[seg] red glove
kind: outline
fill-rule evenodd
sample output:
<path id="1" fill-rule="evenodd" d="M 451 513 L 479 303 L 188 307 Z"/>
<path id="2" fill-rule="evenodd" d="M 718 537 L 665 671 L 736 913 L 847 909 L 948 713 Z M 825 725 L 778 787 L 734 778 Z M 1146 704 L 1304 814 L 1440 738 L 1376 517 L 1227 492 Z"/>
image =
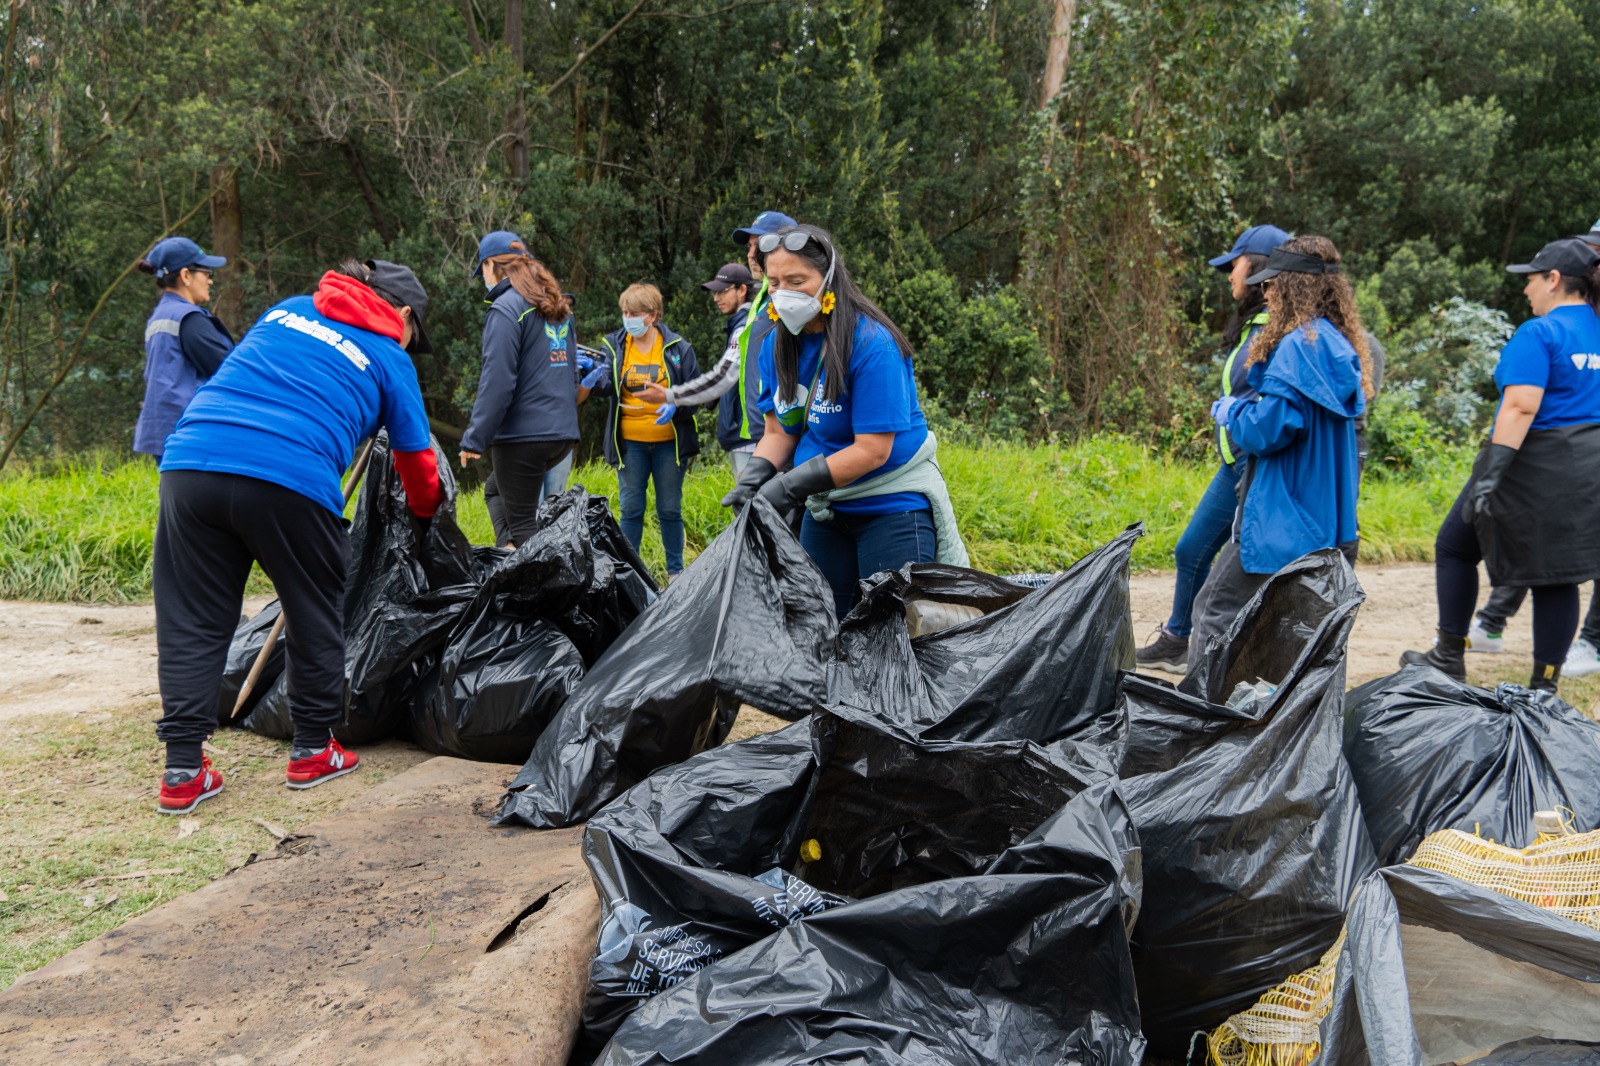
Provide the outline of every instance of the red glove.
<path id="1" fill-rule="evenodd" d="M 397 451 L 393 452 L 393 460 L 406 494 L 409 509 L 419 518 L 431 519 L 444 501 L 444 493 L 439 479 L 436 459 L 433 450 L 429 449 L 409 452 Z"/>

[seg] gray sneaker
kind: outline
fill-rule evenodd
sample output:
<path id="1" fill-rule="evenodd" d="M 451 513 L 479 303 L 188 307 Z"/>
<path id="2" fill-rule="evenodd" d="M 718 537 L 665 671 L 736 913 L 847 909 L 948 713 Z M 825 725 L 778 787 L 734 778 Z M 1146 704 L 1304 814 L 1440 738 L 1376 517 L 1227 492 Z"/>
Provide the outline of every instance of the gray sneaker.
<path id="1" fill-rule="evenodd" d="M 1172 635 L 1163 624 L 1150 644 L 1135 651 L 1136 667 L 1180 674 L 1187 672 L 1187 656 L 1190 642 L 1188 638 Z"/>

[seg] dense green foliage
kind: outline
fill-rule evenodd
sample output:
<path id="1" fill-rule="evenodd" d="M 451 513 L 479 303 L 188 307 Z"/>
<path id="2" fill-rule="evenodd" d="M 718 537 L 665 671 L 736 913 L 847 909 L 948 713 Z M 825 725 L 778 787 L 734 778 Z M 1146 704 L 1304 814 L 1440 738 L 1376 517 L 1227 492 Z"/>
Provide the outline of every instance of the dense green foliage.
<path id="1" fill-rule="evenodd" d="M 1447 310 L 1458 296 L 1520 320 L 1527 312 L 1500 267 L 1550 238 L 1584 229 L 1598 207 L 1583 199 L 1600 124 L 1592 68 L 1600 4 L 1578 0 L 1322 0 L 1245 5 L 1215 0 L 1079 0 L 1059 93 L 1041 102 L 1054 0 L 623 0 L 479 3 L 208 0 L 173 7 L 148 0 L 12 0 L 0 10 L 0 460 L 127 446 L 142 385 L 141 328 L 154 294 L 130 264 L 163 232 L 185 232 L 233 259 L 218 279 L 216 308 L 236 331 L 346 255 L 382 255 L 416 265 L 433 294 L 430 330 L 440 350 L 418 367 L 440 433 L 462 424 L 475 389 L 481 293 L 467 273 L 476 236 L 499 225 L 519 230 L 577 298 L 583 338 L 613 327 L 617 291 L 646 278 L 668 293 L 668 320 L 709 353 L 720 347 L 718 317 L 698 283 L 736 253 L 727 234 L 762 208 L 778 208 L 835 230 L 862 282 L 917 344 L 922 394 L 946 433 L 1017 441 L 1114 429 L 1198 459 L 1204 452 L 1207 375 L 1227 296 L 1204 261 L 1251 221 L 1331 235 L 1345 251 L 1375 330 L 1397 352 L 1390 466 L 1470 435 L 1440 397 L 1462 392 L 1474 312 Z"/>
<path id="2" fill-rule="evenodd" d="M 1061 569 L 1135 522 L 1145 522 L 1148 535 L 1137 543 L 1133 562 L 1138 567 L 1169 568 L 1174 544 L 1213 471 L 1206 465 L 1162 456 L 1130 438 L 1109 436 L 1075 445 L 941 446 L 941 461 L 974 565 L 997 573 L 1048 572 Z M 13 468 L 0 481 L 0 598 L 121 603 L 149 598 L 150 555 L 158 498 L 155 466 L 143 461 L 119 465 L 87 461 L 50 469 Z M 1362 489 L 1363 557 L 1372 560 L 1429 560 L 1439 517 L 1458 490 L 1466 469 L 1467 452 L 1441 448 L 1432 453 L 1427 474 L 1371 479 Z M 690 559 L 727 526 L 728 513 L 718 502 L 732 484 L 726 462 L 698 460 L 685 483 L 683 507 Z M 492 533 L 480 493 L 469 491 L 459 499 L 459 523 L 475 544 L 491 543 Z M 615 472 L 596 460 L 575 470 L 572 480 L 618 504 Z M 647 511 L 643 555 L 659 577 L 664 577 L 664 561 L 652 511 Z M 258 573 L 252 593 L 270 588 Z"/>

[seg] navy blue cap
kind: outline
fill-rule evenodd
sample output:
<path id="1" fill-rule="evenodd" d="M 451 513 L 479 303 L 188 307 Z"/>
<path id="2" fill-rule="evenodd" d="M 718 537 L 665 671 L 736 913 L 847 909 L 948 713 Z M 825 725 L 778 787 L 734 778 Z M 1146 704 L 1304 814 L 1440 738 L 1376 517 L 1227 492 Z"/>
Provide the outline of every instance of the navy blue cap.
<path id="1" fill-rule="evenodd" d="M 1266 257 L 1270 255 L 1274 249 L 1292 238 L 1291 234 L 1273 225 L 1264 224 L 1250 227 L 1240 235 L 1228 253 L 1208 260 L 1209 265 L 1220 270 L 1230 270 L 1235 260 L 1241 255 L 1250 254 Z"/>
<path id="2" fill-rule="evenodd" d="M 775 211 L 762 211 L 749 226 L 734 230 L 732 234 L 733 244 L 742 248 L 747 245 L 750 237 L 773 233 L 797 226 L 796 221 L 788 215 Z"/>
<path id="3" fill-rule="evenodd" d="M 487 258 L 509 254 L 531 255 L 520 237 L 513 232 L 501 230 L 490 232 L 480 240 L 478 248 L 478 262 L 473 276 L 481 276 L 483 263 Z"/>
<path id="4" fill-rule="evenodd" d="M 169 237 L 156 243 L 144 258 L 155 268 L 155 277 L 163 278 L 189 267 L 198 267 L 215 270 L 228 262 L 225 257 L 206 255 L 197 243 L 185 237 Z"/>

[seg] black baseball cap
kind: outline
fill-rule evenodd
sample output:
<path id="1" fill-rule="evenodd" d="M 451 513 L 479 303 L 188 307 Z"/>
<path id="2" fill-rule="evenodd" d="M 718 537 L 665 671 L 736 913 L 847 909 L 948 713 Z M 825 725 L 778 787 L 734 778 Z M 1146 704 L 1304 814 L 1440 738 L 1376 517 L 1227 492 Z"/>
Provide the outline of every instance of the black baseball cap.
<path id="1" fill-rule="evenodd" d="M 407 350 L 415 354 L 429 354 L 434 351 L 423 328 L 429 304 L 428 295 L 413 271 L 404 265 L 382 260 L 369 260 L 366 264 L 372 272 L 368 285 L 382 294 L 390 297 L 411 308 L 413 319 L 413 334 L 411 343 Z"/>
<path id="2" fill-rule="evenodd" d="M 1567 277 L 1583 277 L 1600 258 L 1600 253 L 1583 238 L 1566 238 L 1547 243 L 1528 263 L 1507 265 L 1507 272 L 1522 274 L 1541 273 L 1555 270 Z"/>
<path id="3" fill-rule="evenodd" d="M 703 289 L 713 292 L 721 292 L 737 286 L 754 286 L 754 277 L 744 264 L 728 263 L 719 268 L 715 277 L 711 280 L 702 284 Z"/>
<path id="4" fill-rule="evenodd" d="M 1340 264 L 1326 261 L 1317 256 L 1292 251 L 1279 247 L 1272 251 L 1262 269 L 1246 278 L 1246 284 L 1255 285 L 1275 277 L 1281 273 L 1337 274 L 1342 272 Z"/>

